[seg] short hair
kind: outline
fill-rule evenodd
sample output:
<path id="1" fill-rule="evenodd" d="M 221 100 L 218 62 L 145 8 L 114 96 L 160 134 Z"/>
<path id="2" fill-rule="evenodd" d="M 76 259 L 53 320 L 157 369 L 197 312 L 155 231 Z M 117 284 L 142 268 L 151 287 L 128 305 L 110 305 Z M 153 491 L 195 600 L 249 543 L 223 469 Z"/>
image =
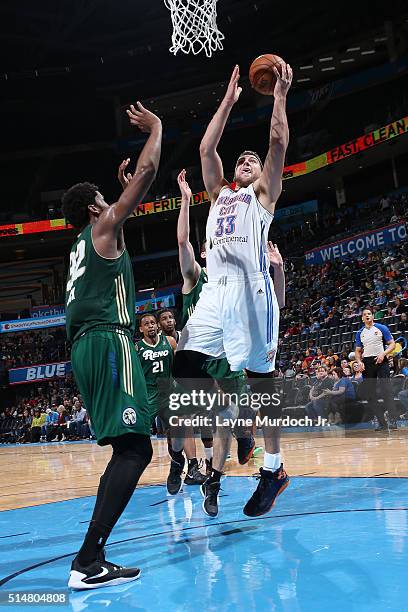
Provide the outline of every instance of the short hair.
<path id="1" fill-rule="evenodd" d="M 160 321 L 160 319 L 163 314 L 168 312 L 172 314 L 172 315 L 175 320 L 175 315 L 172 309 L 170 308 L 164 308 L 160 310 L 157 315 L 157 320 Z"/>
<path id="2" fill-rule="evenodd" d="M 251 155 L 255 157 L 258 161 L 261 167 L 262 170 L 263 168 L 263 163 L 260 157 L 256 152 L 249 150 L 245 150 L 238 156 L 235 167 L 236 167 L 240 158 L 247 155 Z"/>
<path id="3" fill-rule="evenodd" d="M 328 371 L 328 367 L 324 364 L 320 364 L 316 369 L 316 371 L 319 370 L 323 369 L 323 370 L 327 372 Z"/>
<path id="4" fill-rule="evenodd" d="M 149 317 L 153 317 L 156 323 L 157 323 L 157 318 L 155 313 L 151 312 L 152 313 L 148 313 L 142 314 L 139 318 L 139 322 L 138 320 L 139 326 L 141 325 L 144 318 Z"/>
<path id="5" fill-rule="evenodd" d="M 76 229 L 80 229 L 89 223 L 89 215 L 88 206 L 94 203 L 96 194 L 99 189 L 96 185 L 88 182 L 75 184 L 67 190 L 62 198 L 62 212 L 66 220 Z"/>
<path id="6" fill-rule="evenodd" d="M 342 368 L 338 367 L 334 367 L 336 368 L 333 368 L 332 372 L 334 372 L 339 376 L 337 377 L 341 378 L 345 376 L 343 371 Z"/>
<path id="7" fill-rule="evenodd" d="M 373 313 L 373 308 L 370 306 L 366 306 L 365 308 L 364 306 L 362 313 L 367 310 L 371 312 L 372 315 Z"/>

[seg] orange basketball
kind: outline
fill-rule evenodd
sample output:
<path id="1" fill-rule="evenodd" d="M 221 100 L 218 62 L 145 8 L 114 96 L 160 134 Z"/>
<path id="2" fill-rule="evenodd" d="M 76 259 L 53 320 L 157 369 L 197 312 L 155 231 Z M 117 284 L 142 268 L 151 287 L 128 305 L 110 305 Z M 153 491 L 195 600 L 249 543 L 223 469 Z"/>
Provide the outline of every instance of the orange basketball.
<path id="1" fill-rule="evenodd" d="M 281 64 L 284 60 L 278 56 L 273 54 L 263 54 L 256 58 L 251 64 L 249 72 L 249 77 L 252 87 L 259 93 L 265 95 L 271 95 L 273 94 L 276 82 L 276 77 L 273 70 L 274 66 L 278 69 L 280 74 L 282 74 Z"/>

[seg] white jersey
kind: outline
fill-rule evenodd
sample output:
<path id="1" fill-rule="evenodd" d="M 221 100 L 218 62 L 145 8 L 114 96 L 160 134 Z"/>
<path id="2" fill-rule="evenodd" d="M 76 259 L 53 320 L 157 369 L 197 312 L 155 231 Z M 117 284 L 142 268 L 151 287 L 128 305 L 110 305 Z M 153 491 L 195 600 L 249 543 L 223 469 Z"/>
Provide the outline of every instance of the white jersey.
<path id="1" fill-rule="evenodd" d="M 266 273 L 269 269 L 269 262 L 267 254 L 267 242 L 269 228 L 274 216 L 262 206 L 257 198 L 252 185 L 233 191 L 229 186 L 222 189 L 208 216 L 206 231 L 207 244 L 206 251 L 207 272 L 210 279 L 226 276 L 231 277 L 251 276 L 255 273 Z"/>

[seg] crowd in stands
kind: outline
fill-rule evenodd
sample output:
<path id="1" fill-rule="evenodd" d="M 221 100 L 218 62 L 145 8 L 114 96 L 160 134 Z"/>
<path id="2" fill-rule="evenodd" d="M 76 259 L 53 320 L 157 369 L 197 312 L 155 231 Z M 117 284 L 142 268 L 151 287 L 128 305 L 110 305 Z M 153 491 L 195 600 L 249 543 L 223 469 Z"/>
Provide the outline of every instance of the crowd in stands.
<path id="1" fill-rule="evenodd" d="M 15 405 L 5 408 L 0 415 L 0 442 L 6 443 L 51 442 L 56 441 L 89 439 L 93 438 L 92 427 L 81 397 L 76 388 L 73 377 L 69 375 L 63 379 L 30 385 L 29 393 L 17 399 Z"/>
<path id="2" fill-rule="evenodd" d="M 7 370 L 11 368 L 15 368 L 27 365 L 56 362 L 67 358 L 68 351 L 65 331 L 65 327 L 57 327 L 38 330 L 32 330 L 3 334 L 0 338 L 0 359 L 3 363 L 3 367 Z"/>

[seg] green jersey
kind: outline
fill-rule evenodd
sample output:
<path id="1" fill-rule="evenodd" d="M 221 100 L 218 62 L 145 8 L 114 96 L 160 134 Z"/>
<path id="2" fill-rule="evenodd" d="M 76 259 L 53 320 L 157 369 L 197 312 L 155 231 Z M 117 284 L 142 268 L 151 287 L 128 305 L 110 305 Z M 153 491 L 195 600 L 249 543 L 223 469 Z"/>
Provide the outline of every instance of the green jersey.
<path id="1" fill-rule="evenodd" d="M 135 288 L 131 260 L 126 249 L 116 258 L 105 258 L 98 254 L 94 247 L 92 237 L 92 225 L 89 224 L 80 234 L 70 253 L 70 267 L 66 290 L 65 308 L 66 312 L 66 327 L 68 340 L 73 341 L 85 332 L 96 326 L 114 326 L 126 328 L 133 334 L 135 329 Z"/>
<path id="2" fill-rule="evenodd" d="M 149 405 L 158 405 L 161 403 L 168 403 L 168 391 L 172 382 L 172 378 L 173 350 L 165 334 L 161 333 L 158 337 L 157 343 L 154 345 L 149 344 L 142 339 L 137 342 L 137 348 L 139 357 L 146 382 Z"/>
<path id="3" fill-rule="evenodd" d="M 197 303 L 202 290 L 203 286 L 208 280 L 207 274 L 205 268 L 201 268 L 201 271 L 198 279 L 195 285 L 188 294 L 182 294 L 183 304 L 182 310 L 182 314 L 181 327 L 185 326 L 189 318 L 193 312 Z"/>

